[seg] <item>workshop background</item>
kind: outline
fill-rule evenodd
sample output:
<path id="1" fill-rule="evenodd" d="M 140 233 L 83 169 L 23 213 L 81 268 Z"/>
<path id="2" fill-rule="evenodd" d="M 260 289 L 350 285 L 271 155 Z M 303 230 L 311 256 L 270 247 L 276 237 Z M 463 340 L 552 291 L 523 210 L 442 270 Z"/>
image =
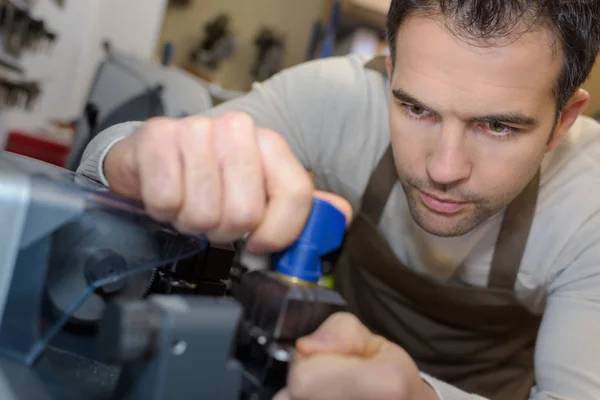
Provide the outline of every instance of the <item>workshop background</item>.
<path id="1" fill-rule="evenodd" d="M 253 82 L 265 80 L 282 69 L 311 59 L 354 53 L 369 55 L 387 53 L 384 37 L 384 20 L 391 0 L 56 0 L 0 0 L 0 145 L 9 150 L 72 168 L 77 164 L 84 145 L 105 126 L 125 120 L 164 115 L 177 117 L 192 114 L 219 102 L 238 96 L 249 90 Z M 600 64 L 584 87 L 591 92 L 593 101 L 586 114 L 600 118 Z"/>

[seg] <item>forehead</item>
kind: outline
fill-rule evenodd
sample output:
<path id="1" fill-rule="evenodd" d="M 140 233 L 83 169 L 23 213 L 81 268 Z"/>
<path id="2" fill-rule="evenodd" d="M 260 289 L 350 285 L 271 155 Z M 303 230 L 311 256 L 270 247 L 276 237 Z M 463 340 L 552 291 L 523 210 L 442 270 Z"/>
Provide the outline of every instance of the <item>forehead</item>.
<path id="1" fill-rule="evenodd" d="M 511 39 L 485 46 L 467 41 L 455 35 L 436 19 L 421 17 L 410 17 L 401 26 L 396 39 L 396 53 L 394 83 L 409 91 L 416 96 L 425 96 L 432 106 L 431 101 L 438 102 L 440 107 L 450 104 L 467 106 L 473 109 L 505 106 L 533 112 L 554 103 L 553 90 L 561 70 L 562 60 L 561 52 L 553 46 L 551 32 L 545 29 L 539 29 Z M 431 94 L 435 94 L 435 98 L 431 99 Z"/>

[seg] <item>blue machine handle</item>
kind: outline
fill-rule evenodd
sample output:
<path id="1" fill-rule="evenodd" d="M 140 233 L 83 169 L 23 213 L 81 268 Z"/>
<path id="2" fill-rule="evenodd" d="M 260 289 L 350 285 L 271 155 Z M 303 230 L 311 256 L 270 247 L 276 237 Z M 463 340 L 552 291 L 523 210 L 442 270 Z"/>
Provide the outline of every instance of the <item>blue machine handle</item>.
<path id="1" fill-rule="evenodd" d="M 311 212 L 303 231 L 297 241 L 284 251 L 276 255 L 275 260 L 276 271 L 284 275 L 317 284 L 322 275 L 322 264 L 321 257 L 339 248 L 342 244 L 346 227 L 346 219 L 343 213 L 328 202 L 320 199 L 314 199 Z"/>

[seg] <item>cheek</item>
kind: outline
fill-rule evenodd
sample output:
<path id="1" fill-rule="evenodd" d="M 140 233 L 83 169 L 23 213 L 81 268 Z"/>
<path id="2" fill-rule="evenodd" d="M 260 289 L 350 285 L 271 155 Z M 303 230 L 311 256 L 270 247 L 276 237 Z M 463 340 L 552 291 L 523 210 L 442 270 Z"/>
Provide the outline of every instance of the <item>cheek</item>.
<path id="1" fill-rule="evenodd" d="M 525 134 L 519 137 L 514 137 L 505 141 L 495 141 L 494 139 L 475 137 L 469 142 L 469 153 L 474 167 L 481 170 L 506 174 L 511 174 L 517 171 L 521 171 L 526 172 L 536 167 L 545 152 L 545 142 L 540 140 L 535 134 Z"/>
<path id="2" fill-rule="evenodd" d="M 524 137 L 505 142 L 473 146 L 477 151 L 472 152 L 473 156 L 473 167 L 471 179 L 471 188 L 480 194 L 485 196 L 498 198 L 508 196 L 513 196 L 525 186 L 528 181 L 535 173 L 544 155 L 544 144 L 532 137 Z"/>

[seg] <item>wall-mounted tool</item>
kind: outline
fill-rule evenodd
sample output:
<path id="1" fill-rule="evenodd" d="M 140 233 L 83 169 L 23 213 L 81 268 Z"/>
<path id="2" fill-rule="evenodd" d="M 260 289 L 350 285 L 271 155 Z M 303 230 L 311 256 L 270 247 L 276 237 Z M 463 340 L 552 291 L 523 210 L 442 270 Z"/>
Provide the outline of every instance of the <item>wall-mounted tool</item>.
<path id="1" fill-rule="evenodd" d="M 229 14 L 221 14 L 204 26 L 204 31 L 205 35 L 200 43 L 190 54 L 190 60 L 192 64 L 201 69 L 213 71 L 217 69 L 221 62 L 229 58 L 234 54 L 235 48 L 235 43 L 233 34 L 230 28 L 231 20 Z"/>
<path id="2" fill-rule="evenodd" d="M 57 35 L 48 29 L 44 21 L 31 17 L 28 7 L 18 6 L 10 0 L 0 0 L 0 42 L 5 52 L 13 56 L 18 57 L 25 51 L 39 51 L 49 49 L 56 41 Z"/>
<path id="3" fill-rule="evenodd" d="M 278 72 L 283 68 L 283 61 L 285 48 L 283 36 L 277 33 L 272 28 L 263 27 L 259 32 L 255 39 L 254 43 L 257 49 L 257 56 L 255 64 L 250 74 L 254 80 L 261 82 L 269 78 Z"/>
<path id="4" fill-rule="evenodd" d="M 36 101 L 41 93 L 41 88 L 39 82 L 31 81 L 26 81 L 20 82 L 8 80 L 9 79 L 0 78 L 0 107 L 19 107 L 28 110 L 32 110 Z"/>

